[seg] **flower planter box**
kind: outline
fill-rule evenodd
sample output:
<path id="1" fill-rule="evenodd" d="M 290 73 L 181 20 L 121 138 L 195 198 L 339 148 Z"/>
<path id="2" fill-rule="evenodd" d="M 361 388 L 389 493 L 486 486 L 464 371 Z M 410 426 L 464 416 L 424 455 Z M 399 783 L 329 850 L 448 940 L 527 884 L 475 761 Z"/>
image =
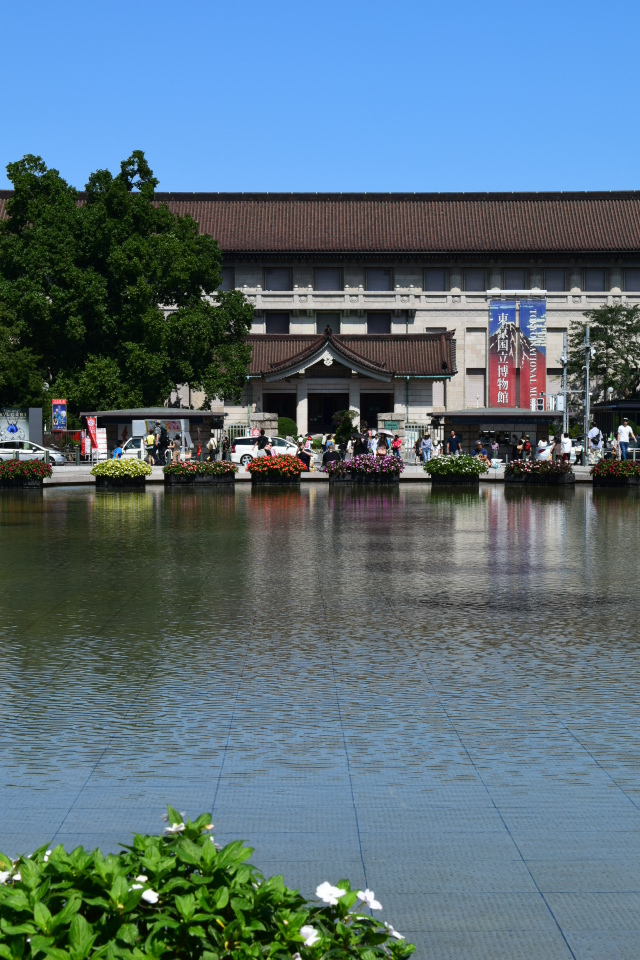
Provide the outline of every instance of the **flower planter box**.
<path id="1" fill-rule="evenodd" d="M 301 481 L 300 476 L 280 477 L 257 474 L 252 474 L 251 479 L 252 486 L 299 486 Z"/>
<path id="2" fill-rule="evenodd" d="M 479 476 L 465 476 L 446 475 L 442 476 L 431 476 L 431 480 L 432 486 L 445 487 L 457 486 L 472 487 L 479 487 Z"/>
<path id="3" fill-rule="evenodd" d="M 146 480 L 145 476 L 133 477 L 118 477 L 96 476 L 96 488 L 101 489 L 115 489 L 144 490 Z"/>
<path id="4" fill-rule="evenodd" d="M 621 489 L 628 488 L 640 488 L 640 477 L 603 477 L 593 476 L 593 486 L 599 488 Z"/>
<path id="5" fill-rule="evenodd" d="M 378 485 L 383 484 L 398 484 L 400 479 L 399 475 L 389 474 L 359 474 L 355 473 L 342 476 L 329 475 L 329 480 L 330 484 L 374 484 Z"/>
<path id="6" fill-rule="evenodd" d="M 217 475 L 197 475 L 190 477 L 165 475 L 164 480 L 165 485 L 170 486 L 187 486 L 191 487 L 195 485 L 229 485 L 233 486 L 235 482 L 235 472 L 229 472 L 229 473 Z"/>
<path id="7" fill-rule="evenodd" d="M 22 489 L 26 488 L 31 489 L 43 489 L 43 478 L 35 478 L 25 479 L 21 478 L 14 480 L 6 480 L 0 481 L 0 489 Z"/>
<path id="8" fill-rule="evenodd" d="M 535 486 L 563 486 L 571 484 L 575 484 L 576 478 L 574 473 L 571 470 L 569 473 L 546 475 L 527 474 L 505 475 L 505 484 L 519 484 Z"/>

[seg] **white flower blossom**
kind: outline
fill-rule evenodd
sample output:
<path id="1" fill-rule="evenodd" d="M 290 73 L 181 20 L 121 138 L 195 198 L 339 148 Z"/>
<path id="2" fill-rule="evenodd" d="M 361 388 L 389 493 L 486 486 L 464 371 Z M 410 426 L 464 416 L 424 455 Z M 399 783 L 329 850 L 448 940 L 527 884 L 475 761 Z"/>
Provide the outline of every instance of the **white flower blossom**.
<path id="1" fill-rule="evenodd" d="M 9 879 L 11 875 L 11 871 L 6 870 L 8 871 L 4 871 L 0 872 L 0 884 L 5 884 L 8 879 Z"/>
<path id="2" fill-rule="evenodd" d="M 50 856 L 53 850 L 49 849 L 45 852 L 43 859 L 43 862 L 48 862 Z"/>
<path id="3" fill-rule="evenodd" d="M 382 906 L 375 898 L 374 892 L 366 888 L 364 891 L 358 891 L 357 895 L 371 910 L 381 910 Z"/>
<path id="4" fill-rule="evenodd" d="M 293 954 L 292 960 L 302 960 L 302 959 L 299 953 L 297 952 Z"/>
<path id="5" fill-rule="evenodd" d="M 182 823 L 178 823 L 170 825 L 171 826 L 166 827 L 164 832 L 170 834 L 178 834 L 186 829 L 186 825 L 183 821 Z"/>
<path id="6" fill-rule="evenodd" d="M 138 875 L 135 879 L 136 883 L 142 884 L 143 883 L 147 882 L 148 879 L 146 875 Z"/>
<path id="7" fill-rule="evenodd" d="M 305 925 L 300 928 L 300 934 L 304 937 L 304 946 L 312 946 L 320 940 L 321 938 L 317 930 L 312 925 Z"/>
<path id="8" fill-rule="evenodd" d="M 158 893 L 150 889 L 146 889 L 142 894 L 142 899 L 151 904 L 156 904 L 159 899 Z"/>
<path id="9" fill-rule="evenodd" d="M 335 905 L 338 903 L 338 899 L 342 897 L 346 894 L 346 890 L 333 886 L 329 882 L 325 882 L 316 888 L 316 896 L 324 902 L 330 905 Z"/>
<path id="10" fill-rule="evenodd" d="M 404 936 L 394 929 L 392 925 L 386 922 L 385 921 L 384 925 L 388 932 L 390 936 L 400 940 L 404 940 L 405 938 Z"/>
<path id="11" fill-rule="evenodd" d="M 139 883 L 135 883 L 128 889 L 130 890 L 143 889 L 143 885 Z"/>
<path id="12" fill-rule="evenodd" d="M 14 881 L 18 881 L 18 882 L 22 880 L 21 873 L 18 871 L 13 874 L 11 878 Z"/>

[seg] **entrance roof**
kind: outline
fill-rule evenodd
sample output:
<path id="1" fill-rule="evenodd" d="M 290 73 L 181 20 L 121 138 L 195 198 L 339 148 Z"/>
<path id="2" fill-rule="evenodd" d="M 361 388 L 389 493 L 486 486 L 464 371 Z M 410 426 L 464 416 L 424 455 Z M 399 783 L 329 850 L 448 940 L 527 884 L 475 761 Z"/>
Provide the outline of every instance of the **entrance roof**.
<path id="1" fill-rule="evenodd" d="M 252 349 L 250 376 L 263 376 L 268 380 L 282 379 L 299 373 L 322 360 L 329 365 L 335 361 L 362 375 L 387 382 L 393 377 L 401 376 L 424 377 L 432 379 L 448 379 L 457 372 L 454 331 L 436 334 L 336 335 L 328 332 L 323 335 L 252 335 L 246 339 Z"/>

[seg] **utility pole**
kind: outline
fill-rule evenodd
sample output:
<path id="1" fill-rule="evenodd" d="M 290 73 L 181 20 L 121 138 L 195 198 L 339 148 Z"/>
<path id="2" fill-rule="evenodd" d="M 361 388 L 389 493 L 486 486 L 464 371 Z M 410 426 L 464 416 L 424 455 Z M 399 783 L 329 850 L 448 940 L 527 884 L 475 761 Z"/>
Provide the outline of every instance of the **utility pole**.
<path id="1" fill-rule="evenodd" d="M 588 322 L 585 326 L 585 390 L 584 413 L 584 429 L 583 452 L 583 462 L 585 466 L 588 465 L 588 434 L 590 427 L 590 361 L 591 357 L 590 332 Z"/>
<path id="2" fill-rule="evenodd" d="M 562 430 L 563 434 L 568 432 L 568 418 L 567 395 L 567 334 L 565 330 L 563 333 L 563 350 L 561 359 L 563 370 L 562 386 L 563 400 L 563 426 Z"/>

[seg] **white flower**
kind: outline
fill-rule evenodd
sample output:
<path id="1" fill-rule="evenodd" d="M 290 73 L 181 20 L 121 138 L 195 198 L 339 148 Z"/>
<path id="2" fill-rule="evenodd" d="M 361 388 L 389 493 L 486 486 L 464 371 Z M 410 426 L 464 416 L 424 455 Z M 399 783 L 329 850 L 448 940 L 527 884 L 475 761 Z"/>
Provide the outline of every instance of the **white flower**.
<path id="1" fill-rule="evenodd" d="M 292 960 L 302 960 L 302 959 L 299 953 L 297 952 L 293 954 Z"/>
<path id="2" fill-rule="evenodd" d="M 21 874 L 18 870 L 18 872 L 14 873 L 11 879 L 14 881 L 21 881 L 22 879 Z"/>
<path id="3" fill-rule="evenodd" d="M 304 946 L 312 946 L 320 940 L 321 938 L 317 930 L 312 925 L 305 925 L 300 928 L 300 934 L 304 937 Z"/>
<path id="4" fill-rule="evenodd" d="M 390 936 L 395 938 L 401 940 L 405 939 L 405 937 L 394 929 L 392 925 L 386 922 L 385 921 L 384 925 L 388 932 Z"/>
<path id="5" fill-rule="evenodd" d="M 130 890 L 143 889 L 143 885 L 138 883 L 134 883 L 129 889 Z"/>
<path id="6" fill-rule="evenodd" d="M 147 882 L 148 879 L 146 875 L 138 875 L 135 879 L 136 883 L 142 884 L 143 883 Z"/>
<path id="7" fill-rule="evenodd" d="M 316 888 L 316 896 L 324 902 L 330 905 L 335 905 L 338 903 L 338 899 L 342 897 L 346 894 L 346 890 L 333 886 L 329 882 L 325 882 Z"/>
<path id="8" fill-rule="evenodd" d="M 0 872 L 0 884 L 5 884 L 11 875 L 11 871 L 4 871 Z"/>
<path id="9" fill-rule="evenodd" d="M 170 834 L 176 834 L 180 833 L 185 830 L 186 826 L 184 822 L 180 823 L 169 825 L 171 826 L 166 827 L 164 832 Z"/>
<path id="10" fill-rule="evenodd" d="M 373 910 L 381 910 L 382 906 L 375 898 L 374 892 L 366 888 L 364 891 L 358 891 L 357 896 Z"/>
<path id="11" fill-rule="evenodd" d="M 49 849 L 45 852 L 43 859 L 43 862 L 48 862 L 50 856 L 53 850 Z"/>
<path id="12" fill-rule="evenodd" d="M 150 889 L 148 889 L 143 892 L 142 897 L 145 901 L 151 904 L 157 903 L 159 899 L 158 893 Z"/>

